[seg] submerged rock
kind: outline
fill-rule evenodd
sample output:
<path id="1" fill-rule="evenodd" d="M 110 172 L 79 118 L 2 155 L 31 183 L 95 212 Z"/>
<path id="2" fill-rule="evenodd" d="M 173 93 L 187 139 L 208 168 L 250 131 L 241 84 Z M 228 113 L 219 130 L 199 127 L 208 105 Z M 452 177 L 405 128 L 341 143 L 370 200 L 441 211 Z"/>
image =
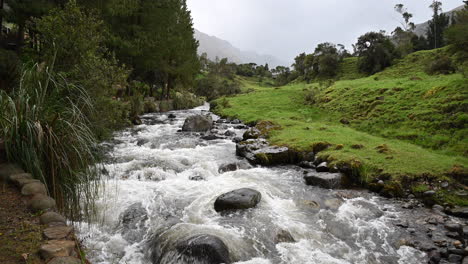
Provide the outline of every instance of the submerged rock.
<path id="1" fill-rule="evenodd" d="M 232 171 L 236 171 L 238 168 L 238 164 L 236 163 L 232 163 L 228 164 L 224 164 L 219 167 L 218 172 L 221 173 Z"/>
<path id="2" fill-rule="evenodd" d="M 281 231 L 280 229 L 275 238 L 275 242 L 276 244 L 281 243 L 292 243 L 296 242 L 291 233 L 287 231 L 282 229 Z"/>
<path id="3" fill-rule="evenodd" d="M 144 224 L 148 217 L 146 209 L 143 207 L 141 202 L 130 205 L 122 214 L 121 217 L 121 221 L 123 228 L 122 235 L 125 240 L 133 242 L 136 241 L 144 236 Z"/>
<path id="4" fill-rule="evenodd" d="M 218 197 L 215 202 L 214 207 L 217 212 L 220 212 L 228 210 L 232 210 L 247 209 L 255 207 L 259 203 L 261 199 L 261 194 L 257 191 L 252 189 L 246 188 L 235 190 L 224 194 Z"/>
<path id="5" fill-rule="evenodd" d="M 213 126 L 213 121 L 211 116 L 209 115 L 193 115 L 195 116 L 191 116 L 186 119 L 182 128 L 182 131 L 189 132 L 205 132 L 210 130 Z"/>
<path id="6" fill-rule="evenodd" d="M 324 162 L 320 163 L 318 166 L 317 164 L 316 171 L 319 172 L 329 172 L 330 170 L 328 166 L 327 162 Z"/>
<path id="7" fill-rule="evenodd" d="M 317 186 L 320 187 L 328 189 L 332 189 L 341 188 L 345 186 L 344 182 L 345 175 L 341 173 L 320 173 L 310 172 L 304 176 L 307 185 Z"/>

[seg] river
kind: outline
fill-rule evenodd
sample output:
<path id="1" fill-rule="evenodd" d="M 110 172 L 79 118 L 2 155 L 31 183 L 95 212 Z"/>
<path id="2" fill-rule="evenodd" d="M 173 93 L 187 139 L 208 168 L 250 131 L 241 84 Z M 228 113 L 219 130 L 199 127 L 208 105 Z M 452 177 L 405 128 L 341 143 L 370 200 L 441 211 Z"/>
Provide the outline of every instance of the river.
<path id="1" fill-rule="evenodd" d="M 87 256 L 93 264 L 125 263 L 130 264 L 152 263 L 151 255 L 156 247 L 198 234 L 209 234 L 219 238 L 227 245 L 232 262 L 247 264 L 289 263 L 332 264 L 363 263 L 399 263 L 404 264 L 427 263 L 427 254 L 411 247 L 399 246 L 398 241 L 408 232 L 396 226 L 394 222 L 406 216 L 398 202 L 376 196 L 364 190 L 328 190 L 306 185 L 303 178 L 303 169 L 293 166 L 269 168 L 249 165 L 246 161 L 237 157 L 232 139 L 204 140 L 196 133 L 179 132 L 186 117 L 194 114 L 208 113 L 208 105 L 189 110 L 150 114 L 142 116 L 144 124 L 116 133 L 113 140 L 102 145 L 108 149 L 103 171 L 106 183 L 97 202 L 98 210 L 97 220 L 89 224 L 83 223 L 78 226 L 78 234 L 88 252 Z M 256 208 L 224 214 L 217 213 L 212 206 L 219 195 L 239 188 L 250 188 L 260 192 L 263 198 Z M 221 124 L 219 130 L 230 130 L 240 137 L 245 130 L 236 128 L 237 124 Z M 235 171 L 219 172 L 220 165 L 236 163 L 239 169 Z M 166 257 L 163 263 L 186 263 L 175 257 L 171 260 Z M 278 233 L 290 238 L 288 242 L 278 238 Z M 174 114 L 176 118 L 169 118 L 168 114 Z"/>

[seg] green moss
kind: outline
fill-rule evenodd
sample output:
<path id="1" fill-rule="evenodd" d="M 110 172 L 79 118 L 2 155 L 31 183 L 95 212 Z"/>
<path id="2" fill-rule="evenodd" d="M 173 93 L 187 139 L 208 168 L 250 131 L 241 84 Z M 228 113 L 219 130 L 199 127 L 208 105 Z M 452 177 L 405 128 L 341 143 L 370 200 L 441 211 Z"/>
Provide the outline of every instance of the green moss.
<path id="1" fill-rule="evenodd" d="M 427 191 L 429 191 L 429 187 L 427 185 L 423 184 L 419 184 L 414 186 L 411 188 L 412 193 L 419 194 L 423 193 Z"/>

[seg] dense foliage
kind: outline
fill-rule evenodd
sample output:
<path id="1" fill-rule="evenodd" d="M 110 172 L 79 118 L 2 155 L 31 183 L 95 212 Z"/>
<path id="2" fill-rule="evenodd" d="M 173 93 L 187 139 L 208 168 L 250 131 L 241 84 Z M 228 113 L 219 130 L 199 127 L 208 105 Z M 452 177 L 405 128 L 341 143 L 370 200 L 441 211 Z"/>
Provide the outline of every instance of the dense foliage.
<path id="1" fill-rule="evenodd" d="M 134 0 L 130 1 L 114 0 L 89 1 L 63 0 L 4 0 L 9 9 L 0 8 L 0 21 L 15 25 L 9 30 L 0 29 L 0 89 L 1 125 L 0 138 L 4 139 L 10 160 L 21 164 L 37 178 L 45 182 L 51 195 L 59 202 L 60 209 L 77 218 L 81 212 L 88 213 L 88 208 L 80 208 L 80 201 L 84 201 L 85 206 L 91 204 L 94 192 L 98 184 L 90 170 L 96 159 L 96 140 L 105 138 L 114 130 L 139 121 L 137 116 L 145 110 L 146 102 L 155 102 L 151 105 L 169 105 L 177 107 L 194 107 L 201 100 L 190 93 L 199 70 L 199 61 L 197 53 L 198 42 L 194 39 L 192 21 L 185 0 Z M 168 100 L 168 103 L 155 103 L 156 98 Z M 153 106 L 152 110 L 164 110 Z"/>

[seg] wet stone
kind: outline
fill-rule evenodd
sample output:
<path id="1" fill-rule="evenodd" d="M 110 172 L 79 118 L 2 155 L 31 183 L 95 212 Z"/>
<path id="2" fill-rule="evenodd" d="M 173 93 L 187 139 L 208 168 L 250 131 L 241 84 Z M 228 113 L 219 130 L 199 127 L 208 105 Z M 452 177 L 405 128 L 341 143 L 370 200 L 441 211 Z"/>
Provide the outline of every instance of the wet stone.
<path id="1" fill-rule="evenodd" d="M 449 263 L 461 263 L 461 262 L 463 258 L 462 256 L 454 254 L 449 254 L 448 259 Z"/>
<path id="2" fill-rule="evenodd" d="M 457 207 L 449 210 L 447 210 L 447 213 L 455 216 L 464 218 L 468 218 L 468 207 Z"/>
<path id="3" fill-rule="evenodd" d="M 33 180 L 33 178 L 31 174 L 29 173 L 18 173 L 16 174 L 11 174 L 8 178 L 9 182 L 10 182 L 18 186 L 21 186 L 18 181 L 21 180 Z"/>
<path id="4" fill-rule="evenodd" d="M 463 234 L 463 229 L 462 225 L 457 223 L 453 223 L 449 222 L 450 223 L 446 223 L 444 226 L 446 229 L 452 232 L 456 232 L 460 234 Z"/>
<path id="5" fill-rule="evenodd" d="M 185 262 L 181 263 L 196 263 L 213 264 L 224 263 L 228 264 L 231 263 L 229 250 L 225 243 L 219 238 L 211 235 L 198 235 L 188 239 L 177 244 L 176 247 L 179 254 L 183 255 Z"/>
<path id="6" fill-rule="evenodd" d="M 39 182 L 32 182 L 23 186 L 21 190 L 21 194 L 26 196 L 40 194 L 47 195 L 47 191 L 45 185 Z"/>
<path id="7" fill-rule="evenodd" d="M 226 193 L 218 197 L 215 202 L 214 207 L 217 212 L 229 210 L 247 209 L 255 207 L 259 203 L 261 199 L 261 195 L 258 191 L 251 189 L 247 188 L 243 188 Z"/>
<path id="8" fill-rule="evenodd" d="M 468 264 L 468 257 L 465 257 L 462 262 L 462 264 Z"/>
<path id="9" fill-rule="evenodd" d="M 292 235 L 288 231 L 284 230 L 279 230 L 275 238 L 275 242 L 276 244 L 281 243 L 292 243 L 296 242 Z"/>
<path id="10" fill-rule="evenodd" d="M 71 233 L 73 231 L 73 227 L 65 226 L 54 226 L 56 227 L 52 227 L 46 228 L 43 232 L 43 234 L 46 239 L 53 240 L 58 240 L 67 238 Z"/>
<path id="11" fill-rule="evenodd" d="M 198 175 L 193 175 L 195 176 L 191 176 L 190 175 L 189 180 L 194 181 L 203 181 L 206 179 L 202 176 Z"/>
<path id="12" fill-rule="evenodd" d="M 312 163 L 314 162 L 307 161 L 303 161 L 298 164 L 298 165 L 303 168 L 310 169 L 314 169 L 317 167 Z"/>
<path id="13" fill-rule="evenodd" d="M 187 118 L 184 123 L 182 129 L 182 131 L 191 132 L 204 132 L 208 131 L 213 127 L 213 123 L 212 119 L 210 115 L 195 115 Z"/>
<path id="14" fill-rule="evenodd" d="M 231 164 L 224 164 L 219 167 L 218 172 L 221 173 L 232 171 L 236 171 L 238 168 L 238 164 L 234 163 L 229 163 Z"/>
<path id="15" fill-rule="evenodd" d="M 324 162 L 320 163 L 318 166 L 317 164 L 316 171 L 319 172 L 327 172 L 331 169 L 328 168 L 328 166 L 327 162 Z"/>
<path id="16" fill-rule="evenodd" d="M 47 225 L 51 223 L 58 222 L 62 223 L 66 223 L 66 219 L 61 215 L 55 212 L 46 212 L 40 216 L 40 223 L 43 225 Z"/>
<path id="17" fill-rule="evenodd" d="M 344 177 L 344 175 L 340 173 L 319 173 L 311 172 L 304 176 L 307 185 L 308 185 L 316 186 L 328 189 L 334 189 L 343 187 L 342 184 Z"/>
<path id="18" fill-rule="evenodd" d="M 428 251 L 428 256 L 429 262 L 427 263 L 431 264 L 435 264 L 439 263 L 441 259 L 441 255 L 439 251 L 437 250 L 433 250 L 429 252 Z"/>
<path id="19" fill-rule="evenodd" d="M 44 243 L 46 244 L 41 245 L 40 250 L 39 252 L 43 259 L 51 259 L 57 257 L 64 257 L 71 256 L 73 252 L 75 246 L 75 242 L 74 241 L 64 240 L 51 240 Z"/>

